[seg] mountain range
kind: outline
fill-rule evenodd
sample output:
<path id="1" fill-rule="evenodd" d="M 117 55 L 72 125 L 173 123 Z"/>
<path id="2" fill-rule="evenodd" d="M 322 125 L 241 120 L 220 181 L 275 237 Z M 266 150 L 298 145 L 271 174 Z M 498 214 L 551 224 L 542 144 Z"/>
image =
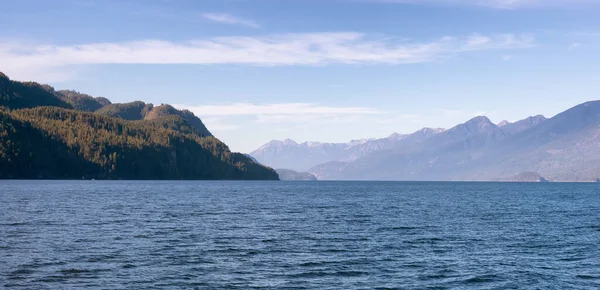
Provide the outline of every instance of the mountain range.
<path id="1" fill-rule="evenodd" d="M 139 101 L 115 105 L 105 98 L 94 97 L 71 90 L 56 90 L 51 86 L 30 82 L 13 81 L 0 72 L 0 178 L 35 179 L 194 179 L 248 179 L 275 180 L 279 177 L 274 170 L 264 166 L 243 154 L 231 152 L 227 146 L 212 135 L 200 119 L 190 111 L 180 110 L 166 104 L 156 106 Z"/>
<path id="2" fill-rule="evenodd" d="M 263 164 L 273 166 L 308 171 L 322 180 L 394 180 L 485 181 L 489 180 L 520 181 L 526 180 L 553 181 L 597 181 L 600 177 L 600 114 L 600 101 L 592 101 L 574 107 L 549 119 L 539 115 L 512 123 L 505 121 L 495 125 L 486 116 L 479 116 L 449 129 L 424 129 L 408 135 L 394 134 L 388 138 L 367 140 L 358 143 L 352 142 L 343 144 L 309 143 L 299 144 L 290 140 L 270 142 L 250 154 Z"/>
<path id="3" fill-rule="evenodd" d="M 349 162 L 379 150 L 391 149 L 399 142 L 406 139 L 417 141 L 421 139 L 426 138 L 443 131 L 443 129 L 437 129 L 426 128 L 409 135 L 399 134 L 395 133 L 386 138 L 353 140 L 347 143 L 335 143 L 305 142 L 300 144 L 290 139 L 282 141 L 272 141 L 262 146 L 249 154 L 263 164 L 267 164 L 274 168 L 284 168 L 299 171 L 306 171 L 316 165 L 332 161 L 340 161 Z"/>

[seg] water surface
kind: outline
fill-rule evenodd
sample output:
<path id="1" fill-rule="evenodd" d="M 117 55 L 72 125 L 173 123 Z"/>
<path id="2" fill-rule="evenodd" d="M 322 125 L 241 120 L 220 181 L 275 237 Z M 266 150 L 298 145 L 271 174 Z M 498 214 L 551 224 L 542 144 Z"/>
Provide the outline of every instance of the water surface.
<path id="1" fill-rule="evenodd" d="M 500 289 L 512 288 L 531 289 L 597 289 L 600 285 L 600 185 L 594 184 L 417 183 L 373 182 L 178 182 L 116 181 L 0 181 L 0 288 L 36 289 L 40 288 L 159 289 L 265 288 L 324 289 L 374 289 L 378 288 L 417 289 L 459 289 L 463 288 Z"/>

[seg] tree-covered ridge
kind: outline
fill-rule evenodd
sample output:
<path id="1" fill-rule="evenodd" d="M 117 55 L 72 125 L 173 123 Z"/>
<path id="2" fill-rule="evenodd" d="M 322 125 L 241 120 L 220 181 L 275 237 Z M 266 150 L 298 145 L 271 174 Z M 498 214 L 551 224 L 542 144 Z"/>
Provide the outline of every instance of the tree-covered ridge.
<path id="1" fill-rule="evenodd" d="M 116 118 L 120 118 L 126 120 L 143 120 L 146 115 L 149 111 L 153 109 L 153 104 L 146 104 L 141 101 L 133 101 L 135 102 L 125 103 L 111 104 L 107 105 L 96 111 L 96 113 Z"/>
<path id="2" fill-rule="evenodd" d="M 157 120 L 174 116 L 179 117 L 188 122 L 191 127 L 195 129 L 200 136 L 207 137 L 212 135 L 200 119 L 191 112 L 187 110 L 179 110 L 169 105 L 163 104 L 159 106 L 156 106 L 139 101 L 133 101 L 135 102 L 116 104 L 108 104 L 95 112 L 99 114 L 127 120 Z"/>
<path id="3" fill-rule="evenodd" d="M 33 82 L 24 82 L 12 81 L 5 75 L 0 72 L 0 105 L 12 109 L 33 108 L 41 106 L 53 106 L 78 110 L 88 112 L 94 112 L 107 116 L 129 120 L 142 120 L 146 119 L 151 120 L 173 116 L 178 116 L 184 119 L 202 136 L 213 136 L 200 119 L 191 112 L 187 110 L 179 110 L 169 105 L 164 104 L 156 107 L 152 104 L 147 104 L 141 101 L 137 101 L 126 103 L 117 103 L 113 104 L 110 100 L 102 97 L 95 97 L 72 90 L 55 90 L 52 86 L 40 84 Z"/>
<path id="4" fill-rule="evenodd" d="M 41 106 L 53 106 L 65 108 L 73 108 L 73 106 L 62 100 L 43 86 L 34 82 L 21 82 L 11 81 L 6 75 L 2 74 L 0 76 L 0 106 L 7 107 L 12 109 L 31 108 Z"/>
<path id="5" fill-rule="evenodd" d="M 107 116 L 107 111 L 98 113 L 71 109 L 75 106 L 58 98 L 56 92 L 38 84 L 14 82 L 5 77 L 0 79 L 0 130 L 0 178 L 53 178 L 138 179 L 278 179 L 276 172 L 253 161 L 242 154 L 230 152 L 226 145 L 210 135 L 200 120 L 190 112 L 181 112 L 169 106 L 160 106 L 154 117 L 129 120 L 124 118 Z M 82 94 L 75 92 L 66 96 L 72 100 L 99 100 Z M 153 105 L 139 102 L 138 106 L 146 116 L 152 111 Z M 207 131 L 201 133 L 195 120 Z M 109 104 L 102 106 L 102 110 L 115 107 Z"/>
<path id="6" fill-rule="evenodd" d="M 144 116 L 144 120 L 156 120 L 170 116 L 177 116 L 181 118 L 186 121 L 189 125 L 195 129 L 200 136 L 207 137 L 212 135 L 200 119 L 194 115 L 191 111 L 187 110 L 178 110 L 170 105 L 163 104 L 152 109 Z"/>
<path id="7" fill-rule="evenodd" d="M 26 123 L 12 117 L 9 111 L 5 109 L 0 109 L 0 178 L 75 178 L 80 178 L 93 170 L 97 166 L 78 157 L 74 152 L 70 152 L 66 146 L 61 142 L 49 137 L 42 131 Z"/>
<path id="8" fill-rule="evenodd" d="M 174 116 L 153 121 L 128 121 L 84 112 L 53 107 L 40 107 L 32 109 L 4 110 L 0 112 L 0 136 L 1 178 L 80 178 L 117 179 L 277 179 L 277 174 L 272 170 L 255 163 L 242 154 L 230 152 L 226 145 L 213 137 L 202 138 L 182 119 Z"/>
<path id="9" fill-rule="evenodd" d="M 31 108 L 39 106 L 54 106 L 66 108 L 71 108 L 83 111 L 93 112 L 111 103 L 108 99 L 101 97 L 94 97 L 71 90 L 64 90 L 56 91 L 52 86 L 40 84 L 33 82 L 20 82 L 12 81 L 4 74 L 0 72 L 0 106 L 3 106 L 14 109 L 25 108 Z"/>
<path id="10" fill-rule="evenodd" d="M 83 111 L 92 112 L 99 110 L 103 107 L 111 104 L 110 100 L 102 97 L 94 97 L 71 90 L 61 90 L 55 92 L 58 97 L 62 100 L 72 105 L 74 109 Z"/>

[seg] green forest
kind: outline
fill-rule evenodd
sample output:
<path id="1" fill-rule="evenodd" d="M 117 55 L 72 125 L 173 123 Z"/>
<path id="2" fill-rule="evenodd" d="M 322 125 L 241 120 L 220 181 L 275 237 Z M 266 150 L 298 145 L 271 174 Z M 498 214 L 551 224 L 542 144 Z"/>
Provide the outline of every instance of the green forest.
<path id="1" fill-rule="evenodd" d="M 0 72 L 0 179 L 97 179 L 220 180 L 224 179 L 239 180 L 278 180 L 278 175 L 274 170 L 259 164 L 242 154 L 230 152 L 227 146 L 212 135 L 199 118 L 189 111 L 178 110 L 169 105 L 154 106 L 140 101 L 124 104 L 112 104 L 107 98 L 96 98 L 74 91 L 56 91 L 52 87 L 32 82 L 16 82 Z"/>

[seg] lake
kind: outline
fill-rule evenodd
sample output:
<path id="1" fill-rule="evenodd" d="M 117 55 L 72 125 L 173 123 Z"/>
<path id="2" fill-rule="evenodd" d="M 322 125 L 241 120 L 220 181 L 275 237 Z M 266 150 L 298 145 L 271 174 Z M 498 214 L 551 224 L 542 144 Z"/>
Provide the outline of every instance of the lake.
<path id="1" fill-rule="evenodd" d="M 443 183 L 395 182 L 298 182 L 160 181 L 0 181 L 0 288 L 36 289 L 40 288 L 161 289 L 285 288 L 304 289 L 421 289 L 425 288 L 446 289 L 466 288 L 497 289 L 513 288 L 530 289 L 597 289 L 600 285 L 600 184 Z"/>

